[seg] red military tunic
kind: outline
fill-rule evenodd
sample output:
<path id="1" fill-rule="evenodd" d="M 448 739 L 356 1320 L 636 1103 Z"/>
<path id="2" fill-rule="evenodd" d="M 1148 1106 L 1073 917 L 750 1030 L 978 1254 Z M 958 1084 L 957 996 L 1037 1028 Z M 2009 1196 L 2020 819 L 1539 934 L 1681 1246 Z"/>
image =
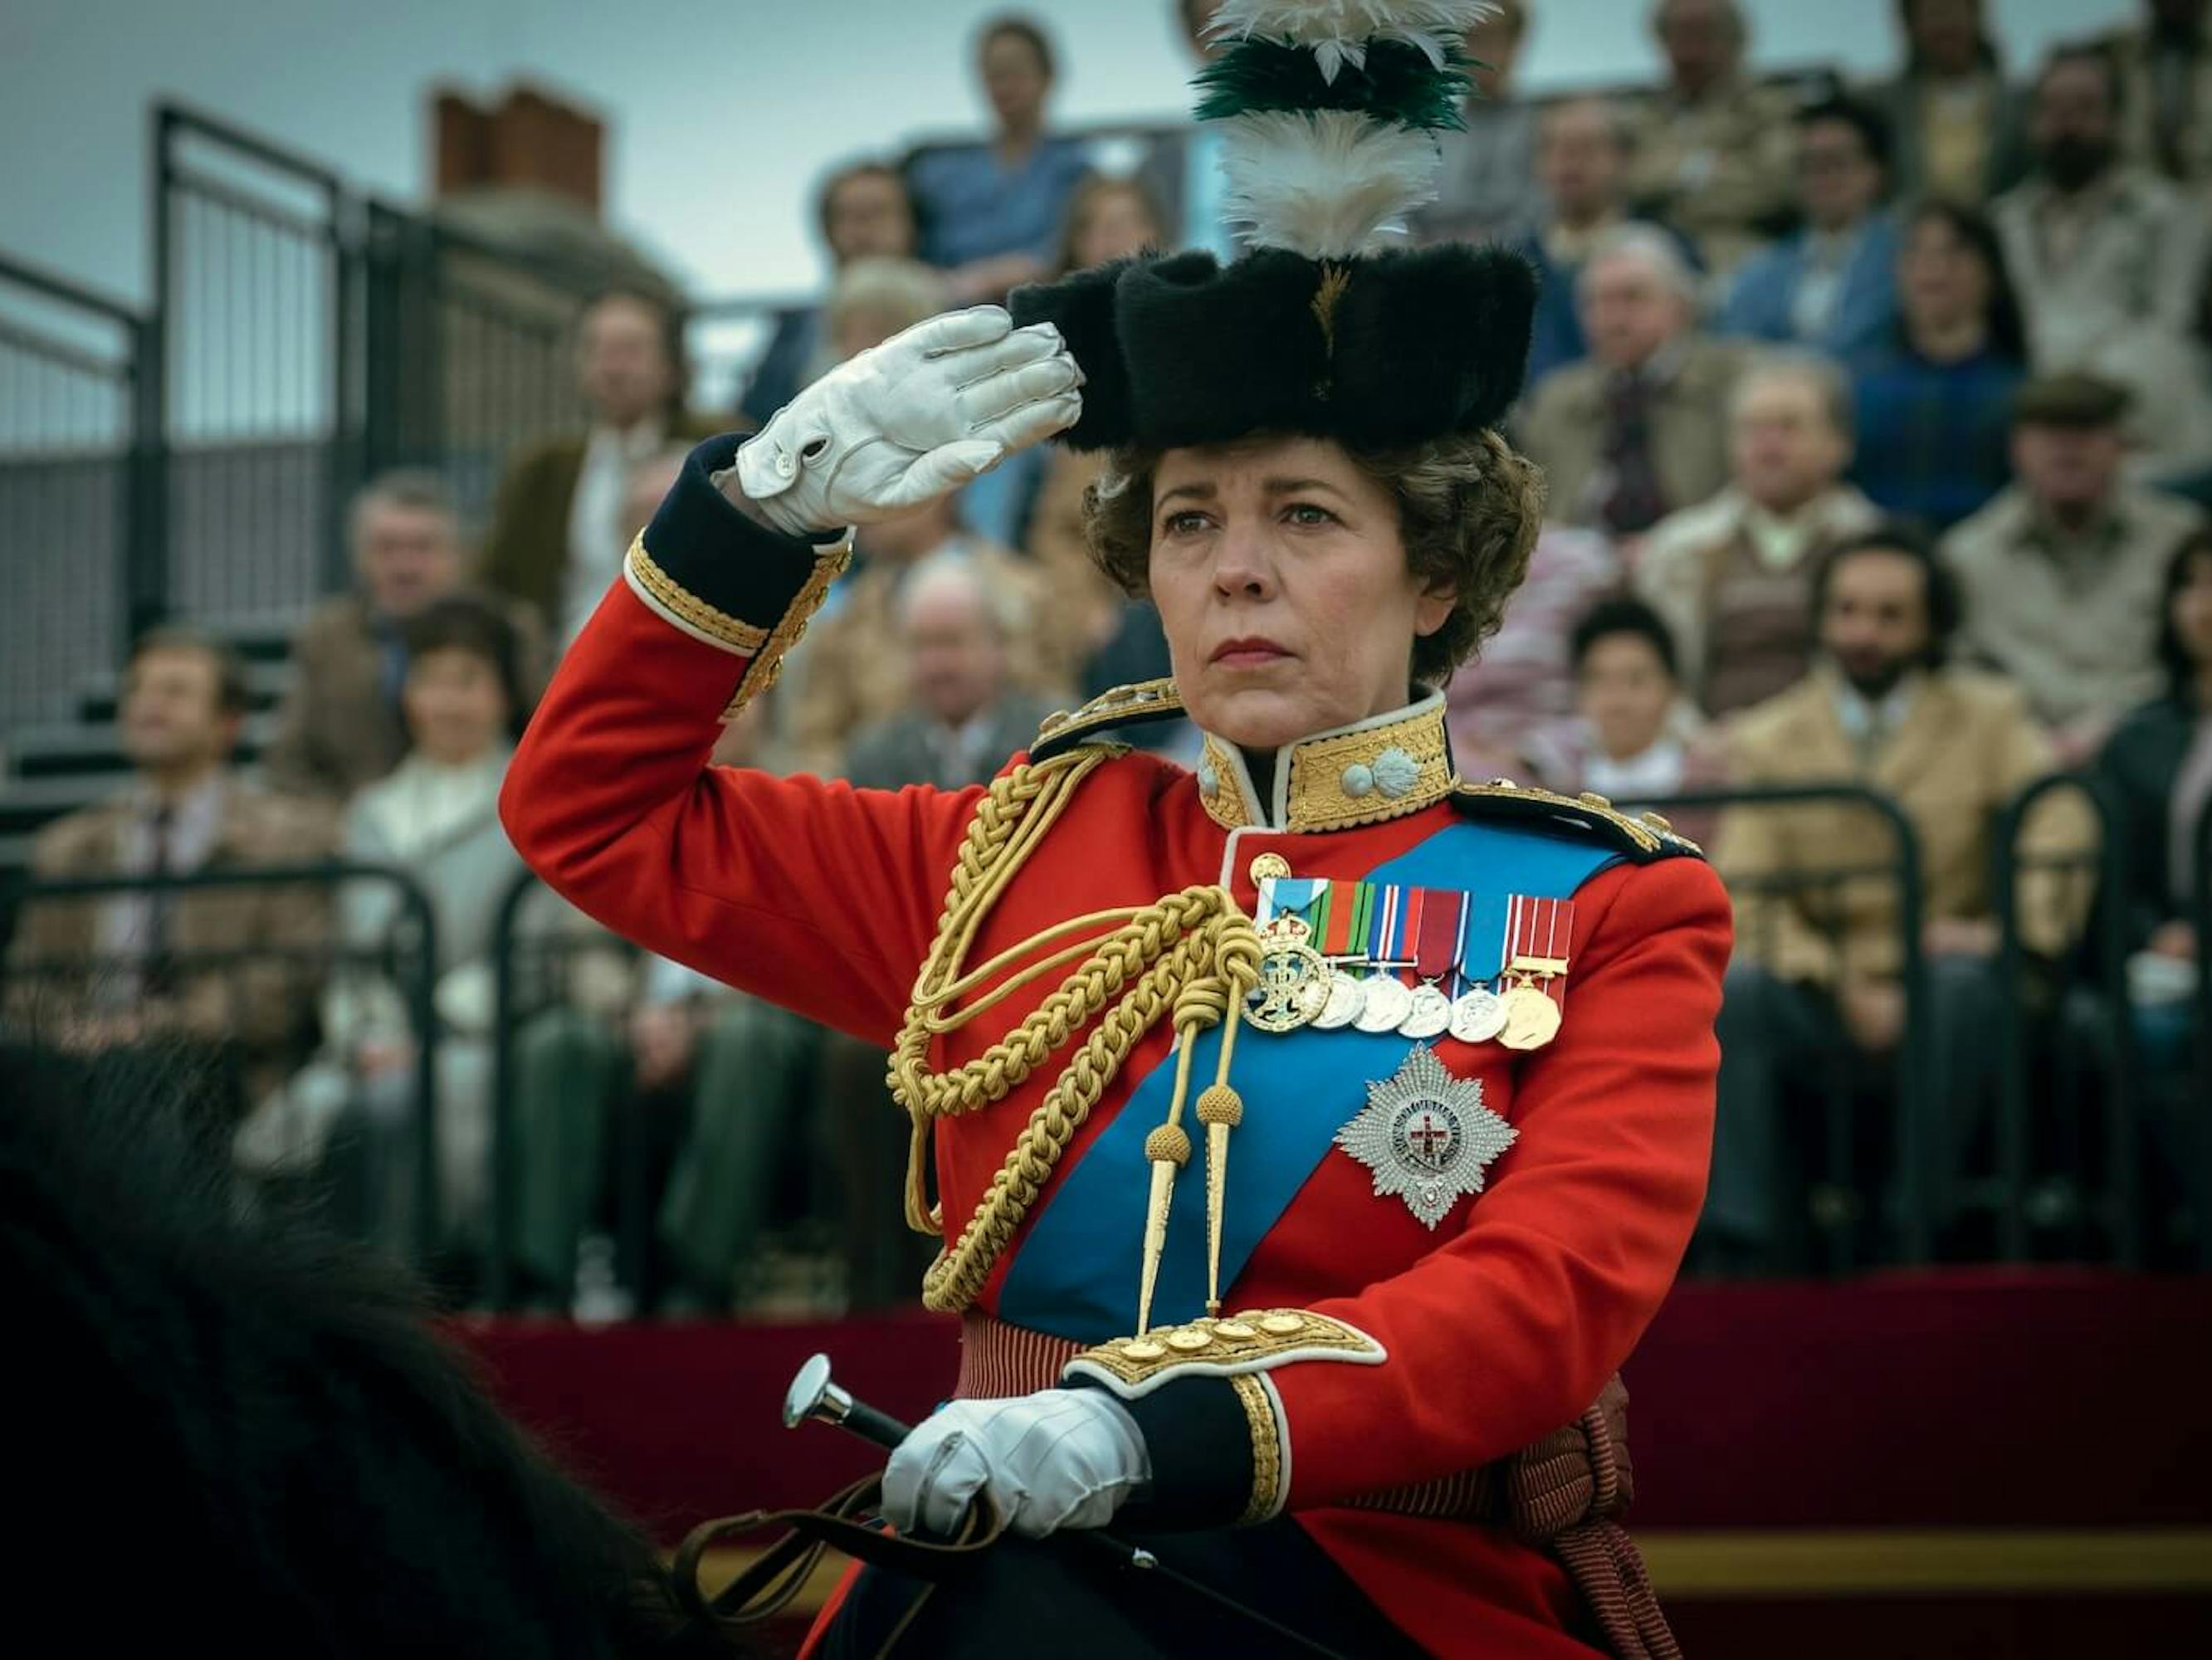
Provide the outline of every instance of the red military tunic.
<path id="1" fill-rule="evenodd" d="M 1708 866 L 1595 806 L 1455 789 L 1435 704 L 1279 755 L 1273 800 L 1257 800 L 1240 757 L 1210 742 L 1201 775 L 1132 751 L 1091 771 L 990 912 L 969 960 L 976 963 L 1068 918 L 1218 883 L 1249 915 L 1259 903 L 1254 860 L 1276 854 L 1296 876 L 1364 880 L 1404 860 L 1448 855 L 1471 824 L 1510 866 L 1521 837 L 1535 857 L 1571 841 L 1600 847 L 1602 865 L 1575 890 L 1572 957 L 1559 1037 L 1532 1054 L 1439 1037 L 1434 1053 L 1516 1132 L 1480 1194 L 1459 1199 L 1433 1231 L 1340 1146 L 1328 1149 L 1265 1225 L 1224 1291 L 1224 1308 L 1310 1310 L 1371 1339 L 1381 1360 L 1297 1359 L 1267 1371 L 1287 1479 L 1275 1500 L 1417 1643 L 1438 1654 L 1587 1654 L 1588 1614 L 1559 1561 L 1496 1525 L 1356 1506 L 1364 1495 L 1435 1483 L 1504 1458 L 1579 1417 L 1631 1352 L 1670 1285 L 1703 1198 L 1718 1054 L 1712 1031 L 1730 934 L 1727 897 Z M 770 677 L 844 556 L 773 534 L 730 507 L 708 480 L 732 447 L 702 447 L 557 674 L 516 757 L 502 802 L 508 830 L 527 861 L 573 903 L 639 945 L 888 1049 L 937 930 L 949 874 L 983 791 L 859 792 L 842 783 L 708 766 L 724 714 Z M 1164 1019 L 1139 1042 L 1084 1121 L 970 1308 L 971 1333 L 997 1340 L 988 1360 L 963 1372 L 977 1393 L 1038 1388 L 1082 1342 L 1133 1333 L 1145 1190 L 1127 1191 L 1126 1251 L 1114 1247 L 1102 1297 L 1127 1309 L 1119 1333 L 1032 1317 L 1047 1376 L 1024 1367 L 1021 1335 L 992 1324 L 1024 1255 L 1137 1087 L 1170 1060 Z M 1064 1055 L 989 1106 L 935 1121 L 933 1148 L 948 1238 L 990 1187 Z M 1161 1451 L 1219 1377 L 1171 1379 L 1133 1406 L 1155 1446 L 1155 1510 L 1175 1520 L 1180 1475 Z M 940 1069 L 972 1059 L 1057 983 L 1050 974 L 935 1045 Z M 1387 739 L 1413 767 L 1395 797 L 1346 797 L 1349 762 Z M 1372 1064 L 1302 1085 L 1296 1110 L 1354 1116 Z M 1260 1147 L 1273 1105 L 1248 1093 L 1239 1137 Z M 1173 1228 L 1202 1230 L 1205 1207 L 1178 1188 Z M 1231 1447 L 1237 1483 L 1254 1482 L 1252 1449 Z M 1233 1520 L 1194 1495 L 1188 1520 Z M 1473 890 L 1499 874 L 1467 866 L 1455 885 Z M 1247 1031 L 1237 1058 L 1279 1039 Z"/>

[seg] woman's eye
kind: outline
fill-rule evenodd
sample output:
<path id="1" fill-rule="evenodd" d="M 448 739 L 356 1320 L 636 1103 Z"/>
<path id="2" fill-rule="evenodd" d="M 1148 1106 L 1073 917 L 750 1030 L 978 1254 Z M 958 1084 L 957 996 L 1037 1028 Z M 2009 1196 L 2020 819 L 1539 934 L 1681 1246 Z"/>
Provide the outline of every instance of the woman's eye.
<path id="1" fill-rule="evenodd" d="M 1192 534 L 1203 528 L 1206 521 L 1204 514 L 1194 511 L 1187 511 L 1169 514 L 1163 522 L 1163 528 L 1165 533 L 1170 535 Z"/>
<path id="2" fill-rule="evenodd" d="M 1312 503 L 1293 503 L 1285 510 L 1286 516 L 1291 523 L 1302 526 L 1313 526 L 1338 522 L 1337 516 L 1326 508 Z"/>

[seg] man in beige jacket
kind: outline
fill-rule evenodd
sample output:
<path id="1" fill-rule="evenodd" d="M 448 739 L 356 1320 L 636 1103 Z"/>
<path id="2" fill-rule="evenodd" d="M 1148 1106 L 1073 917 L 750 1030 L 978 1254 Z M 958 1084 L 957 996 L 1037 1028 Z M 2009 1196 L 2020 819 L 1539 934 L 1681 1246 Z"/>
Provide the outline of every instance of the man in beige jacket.
<path id="1" fill-rule="evenodd" d="M 1814 585 L 1820 660 L 1802 683 L 1742 714 L 1730 735 L 1729 778 L 1743 787 L 1856 783 L 1894 799 L 1914 829 L 1924 880 L 1921 917 L 1900 917 L 1891 836 L 1869 810 L 1846 803 L 1734 807 L 1723 818 L 1713 855 L 1736 901 L 1736 948 L 1718 1030 L 1723 1047 L 1714 1166 L 1701 1237 L 1709 1259 L 1720 1268 L 1790 1267 L 1790 1147 L 1804 1141 L 1784 1119 L 1786 1089 L 1856 1051 L 1876 1057 L 1896 1052 L 1906 1022 L 1901 928 L 1915 927 L 1923 952 L 1933 1070 L 1914 1150 L 1939 1218 L 1955 1202 L 1955 1179 L 1986 1116 L 1998 1056 L 1989 1040 L 2003 990 L 1994 969 L 2000 939 L 1989 885 L 1995 818 L 2025 786 L 2053 769 L 2053 750 L 2014 687 L 1944 661 L 1958 615 L 1957 592 L 1923 539 L 1892 526 L 1845 542 L 1828 557 Z M 2086 904 L 2094 831 L 2084 804 L 2065 794 L 2045 797 L 2022 830 L 2017 912 L 2024 946 L 2038 956 L 2057 955 L 2071 941 Z"/>
<path id="2" fill-rule="evenodd" d="M 1601 529 L 1616 537 L 1640 535 L 1674 509 L 1704 501 L 1727 483 L 1728 464 L 1723 410 L 1745 358 L 1744 348 L 1697 333 L 1694 281 L 1672 236 L 1650 225 L 1627 224 L 1602 234 L 1593 245 L 1577 278 L 1577 302 L 1590 355 L 1550 374 L 1531 393 L 1520 434 L 1523 451 L 1543 468 L 1548 482 L 1547 515 L 1553 521 Z"/>

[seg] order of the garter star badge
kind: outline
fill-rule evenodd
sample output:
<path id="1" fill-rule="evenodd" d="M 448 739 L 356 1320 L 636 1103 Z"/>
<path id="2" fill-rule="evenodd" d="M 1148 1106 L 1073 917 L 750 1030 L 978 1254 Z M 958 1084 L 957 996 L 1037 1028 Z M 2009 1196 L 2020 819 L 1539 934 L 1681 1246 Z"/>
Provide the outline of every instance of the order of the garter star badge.
<path id="1" fill-rule="evenodd" d="M 1368 1104 L 1335 1137 L 1336 1144 L 1372 1171 L 1374 1194 L 1401 1196 L 1416 1218 L 1433 1231 L 1460 1197 L 1482 1191 L 1485 1171 L 1517 1137 L 1514 1128 L 1483 1104 L 1480 1081 L 1455 1078 L 1426 1044 L 1417 1044 L 1392 1077 L 1368 1084 Z"/>

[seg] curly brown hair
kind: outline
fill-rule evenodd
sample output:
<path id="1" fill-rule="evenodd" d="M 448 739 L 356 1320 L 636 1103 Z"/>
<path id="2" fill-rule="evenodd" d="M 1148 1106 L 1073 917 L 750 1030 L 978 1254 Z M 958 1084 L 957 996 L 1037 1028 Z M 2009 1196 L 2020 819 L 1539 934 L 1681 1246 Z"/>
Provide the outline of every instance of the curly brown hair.
<path id="1" fill-rule="evenodd" d="M 1541 521 L 1545 492 L 1541 472 L 1494 432 L 1486 429 L 1390 449 L 1344 451 L 1350 461 L 1395 499 L 1409 570 L 1429 584 L 1455 587 L 1456 601 L 1441 628 L 1413 642 L 1412 676 L 1420 685 L 1439 686 L 1498 629 L 1508 600 L 1524 579 Z M 1154 473 L 1162 453 L 1156 450 L 1117 451 L 1085 495 L 1083 510 L 1087 543 L 1097 568 L 1133 598 L 1148 598 Z"/>

